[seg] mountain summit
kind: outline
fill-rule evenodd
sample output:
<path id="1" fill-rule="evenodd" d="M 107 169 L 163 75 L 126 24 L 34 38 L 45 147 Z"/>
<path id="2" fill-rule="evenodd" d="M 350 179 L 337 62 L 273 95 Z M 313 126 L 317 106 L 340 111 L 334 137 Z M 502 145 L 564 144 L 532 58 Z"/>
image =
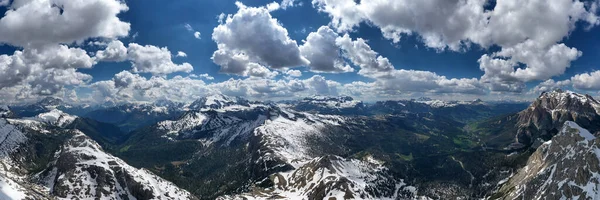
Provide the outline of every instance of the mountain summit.
<path id="1" fill-rule="evenodd" d="M 189 105 L 189 109 L 192 110 L 200 110 L 219 109 L 223 109 L 223 108 L 236 105 L 248 107 L 249 105 L 249 101 L 245 99 L 238 97 L 232 97 L 220 94 L 213 94 L 215 95 L 211 95 L 203 97 L 195 101 Z"/>
<path id="2" fill-rule="evenodd" d="M 548 140 L 559 131 L 566 121 L 573 121 L 593 132 L 600 131 L 600 103 L 589 95 L 583 95 L 569 91 L 555 90 L 556 91 L 542 93 L 527 109 L 519 113 L 517 125 L 519 129 L 518 134 L 516 138 L 518 143 L 525 144 L 532 144 L 536 138 L 540 138 L 544 140 Z"/>

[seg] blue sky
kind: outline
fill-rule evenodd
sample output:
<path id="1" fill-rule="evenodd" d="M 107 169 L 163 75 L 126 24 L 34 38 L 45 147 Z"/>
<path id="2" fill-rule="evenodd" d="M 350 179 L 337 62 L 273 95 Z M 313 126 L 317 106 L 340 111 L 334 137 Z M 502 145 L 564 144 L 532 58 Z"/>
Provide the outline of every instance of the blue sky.
<path id="1" fill-rule="evenodd" d="M 0 53 L 5 56 L 0 65 L 0 97 L 9 102 L 32 101 L 49 95 L 84 103 L 101 103 L 107 101 L 153 101 L 159 99 L 186 101 L 212 93 L 243 96 L 252 99 L 289 99 L 312 95 L 349 95 L 362 100 L 399 99 L 426 96 L 443 99 L 531 99 L 542 91 L 561 88 L 597 95 L 600 88 L 600 74 L 596 63 L 600 53 L 597 1 L 562 0 L 550 1 L 479 0 L 457 1 L 428 0 L 420 2 L 384 0 L 357 3 L 351 0 L 256 0 L 242 1 L 182 0 L 174 1 L 152 0 L 95 0 L 91 3 L 64 2 L 55 0 L 32 1 L 30 0 L 0 1 L 0 12 L 6 13 L 0 21 Z M 42 8 L 57 18 L 21 14 L 32 8 Z M 309 45 L 305 43 L 311 33 L 328 38 Z M 101 58 L 99 51 L 109 52 L 114 47 L 124 54 Z M 85 13 L 85 8 L 97 7 L 95 15 Z M 217 52 L 222 54 L 220 62 L 212 58 Z M 81 18 L 86 23 L 79 23 L 67 17 Z M 176 56 L 180 50 L 188 56 Z M 323 60 L 330 65 L 316 65 Z M 49 25 L 42 29 L 34 24 Z M 194 36 L 195 32 L 201 33 L 199 39 Z M 222 13 L 225 20 L 218 22 Z M 213 33 L 217 26 L 220 31 Z"/>

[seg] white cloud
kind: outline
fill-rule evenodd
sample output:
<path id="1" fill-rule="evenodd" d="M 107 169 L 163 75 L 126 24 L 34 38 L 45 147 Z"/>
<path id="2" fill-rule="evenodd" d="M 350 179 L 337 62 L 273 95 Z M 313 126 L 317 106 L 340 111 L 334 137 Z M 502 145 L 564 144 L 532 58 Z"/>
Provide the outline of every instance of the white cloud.
<path id="1" fill-rule="evenodd" d="M 195 31 L 195 30 L 190 24 L 186 23 L 185 25 L 184 23 L 184 27 L 185 27 L 187 31 L 192 32 L 193 32 L 193 36 L 197 39 L 201 39 L 201 33 L 199 31 Z"/>
<path id="2" fill-rule="evenodd" d="M 12 3 L 11 7 L 0 20 L 0 43 L 7 43 L 14 46 L 29 47 L 36 47 L 61 43 L 68 44 L 75 42 L 82 42 L 89 38 L 101 37 L 102 38 L 114 38 L 127 36 L 130 29 L 130 24 L 122 21 L 116 15 L 129 9 L 123 2 L 115 0 L 92 0 L 82 1 L 60 0 L 37 0 L 33 1 L 17 0 Z"/>
<path id="3" fill-rule="evenodd" d="M 326 26 L 322 26 L 315 32 L 310 33 L 307 38 L 305 43 L 300 47 L 300 51 L 303 56 L 310 61 L 310 70 L 316 72 L 328 72 L 332 73 L 347 72 L 354 72 L 353 68 L 346 64 L 341 55 L 340 49 L 336 43 L 336 39 L 339 37 L 338 34 Z"/>
<path id="4" fill-rule="evenodd" d="M 572 81 L 568 80 L 558 81 L 554 81 L 553 79 L 549 79 L 543 82 L 542 82 L 530 90 L 529 93 L 532 94 L 538 95 L 542 93 L 543 92 L 553 91 L 554 90 L 564 88 L 570 85 Z"/>
<path id="5" fill-rule="evenodd" d="M 9 5 L 10 1 L 11 0 L 0 0 L 0 6 L 5 6 Z"/>
<path id="6" fill-rule="evenodd" d="M 76 72 L 76 68 L 90 68 L 96 63 L 93 59 L 87 55 L 83 49 L 76 48 L 72 48 L 62 45 L 53 45 L 38 49 L 25 49 L 22 51 L 16 50 L 13 55 L 0 55 L 0 88 L 11 87 L 24 84 L 32 87 L 20 87 L 36 90 L 32 93 L 41 94 L 51 94 L 59 90 L 66 85 L 73 85 L 83 83 L 92 78 L 89 75 Z"/>
<path id="7" fill-rule="evenodd" d="M 212 38 L 217 44 L 218 50 L 214 52 L 212 59 L 216 64 L 221 66 L 221 72 L 226 73 L 239 75 L 246 72 L 251 63 L 271 68 L 278 69 L 310 64 L 305 58 L 300 55 L 300 51 L 296 42 L 289 38 L 287 30 L 275 19 L 270 15 L 269 10 L 264 7 L 248 7 L 239 2 L 236 3 L 239 9 L 237 13 L 233 15 L 228 15 L 223 23 L 216 27 L 213 32 Z"/>
<path id="8" fill-rule="evenodd" d="M 154 75 L 163 75 L 172 73 L 177 72 L 183 72 L 190 73 L 193 69 L 192 65 L 188 63 L 178 64 L 173 63 L 171 59 L 171 53 L 166 47 L 160 48 L 155 46 L 149 45 L 142 46 L 138 44 L 134 43 L 130 43 L 128 49 L 128 59 L 132 61 L 133 72 L 138 73 L 151 73 Z"/>
<path id="9" fill-rule="evenodd" d="M 335 41 L 340 46 L 343 51 L 343 56 L 361 68 L 358 74 L 375 79 L 377 89 L 391 93 L 414 92 L 456 93 L 475 93 L 480 94 L 484 93 L 483 87 L 478 80 L 474 78 L 470 79 L 464 78 L 458 79 L 454 78 L 450 79 L 432 72 L 426 71 L 395 69 L 388 59 L 380 55 L 369 47 L 366 41 L 360 38 L 353 40 L 346 34 Z"/>
<path id="10" fill-rule="evenodd" d="M 525 82 L 547 79 L 564 73 L 572 61 L 580 57 L 582 52 L 559 43 L 573 31 L 578 23 L 584 22 L 589 28 L 600 24 L 597 12 L 598 2 L 582 2 L 578 0 L 533 0 L 527 1 L 509 0 L 497 1 L 491 10 L 483 9 L 490 2 L 485 0 L 470 0 L 450 1 L 428 0 L 417 1 L 401 0 L 380 0 L 364 1 L 344 0 L 312 0 L 313 6 L 331 17 L 331 25 L 339 31 L 349 31 L 363 23 L 379 28 L 385 37 L 399 43 L 402 36 L 417 34 L 426 46 L 440 50 L 449 49 L 455 51 L 464 51 L 474 44 L 487 48 L 495 45 L 502 49 L 498 52 L 482 56 L 479 61 L 480 67 L 486 74 L 480 79 L 493 91 L 521 91 L 524 87 Z M 368 66 L 378 66 L 373 58 Z M 387 66 L 386 60 L 382 60 L 380 66 Z M 375 71 L 365 71 L 361 74 L 367 74 Z M 366 60 L 358 63 L 367 63 Z"/>
<path id="11" fill-rule="evenodd" d="M 143 46 L 135 43 L 130 43 L 127 48 L 121 41 L 116 40 L 109 43 L 105 49 L 97 51 L 95 59 L 99 61 L 108 61 L 121 62 L 127 60 L 131 61 L 132 63 L 133 72 L 140 73 L 151 73 L 154 75 L 163 75 L 178 72 L 184 72 L 188 73 L 193 71 L 193 67 L 190 63 L 177 64 L 173 63 L 171 53 L 165 46 L 161 48 L 151 45 L 147 45 Z M 186 52 L 178 51 L 175 57 L 187 57 Z"/>
<path id="12" fill-rule="evenodd" d="M 281 8 L 285 10 L 286 9 L 292 7 L 301 6 L 303 5 L 302 1 L 296 0 L 282 0 L 282 2 L 280 4 Z"/>
<path id="13" fill-rule="evenodd" d="M 108 44 L 104 50 L 98 50 L 95 56 L 97 61 L 111 61 L 118 62 L 125 61 L 127 58 L 127 49 L 122 42 L 118 40 L 114 40 Z"/>
<path id="14" fill-rule="evenodd" d="M 176 55 L 176 57 L 187 57 L 187 54 L 185 52 L 179 51 L 178 51 Z"/>
<path id="15" fill-rule="evenodd" d="M 326 95 L 337 96 L 338 92 L 337 87 L 341 86 L 340 85 L 340 84 L 334 81 L 328 80 L 325 79 L 325 77 L 318 75 L 314 75 L 314 76 L 304 81 L 304 83 L 308 86 L 313 90 L 312 94 Z"/>
<path id="16" fill-rule="evenodd" d="M 589 73 L 585 73 L 576 75 L 571 78 L 571 82 L 573 83 L 573 87 L 577 89 L 586 90 L 600 90 L 600 71 L 596 71 Z"/>
<path id="17" fill-rule="evenodd" d="M 267 10 L 272 11 L 273 11 L 277 10 L 281 8 L 279 3 L 275 2 L 271 2 L 273 3 L 270 3 L 265 6 Z"/>
<path id="18" fill-rule="evenodd" d="M 341 31 L 351 30 L 362 22 L 367 22 L 381 29 L 385 37 L 397 42 L 401 39 L 401 36 L 416 33 L 422 38 L 425 45 L 432 48 L 443 49 L 447 47 L 453 50 L 460 50 L 462 46 L 472 42 L 486 47 L 495 44 L 505 47 L 513 46 L 530 38 L 543 45 L 549 45 L 560 41 L 574 28 L 577 21 L 584 21 L 592 25 L 600 24 L 598 17 L 591 11 L 595 4 L 586 8 L 584 3 L 577 0 L 557 0 L 553 1 L 537 0 L 526 1 L 510 0 L 497 1 L 493 10 L 485 11 L 484 7 L 489 2 L 485 0 L 470 0 L 450 1 L 428 0 L 417 1 L 403 0 L 383 0 L 361 1 L 357 3 L 353 0 L 313 0 L 312 4 L 320 11 L 328 14 L 332 19 L 331 24 Z"/>
<path id="19" fill-rule="evenodd" d="M 200 74 L 198 75 L 194 74 L 190 74 L 189 77 L 192 78 L 202 78 L 208 80 L 214 80 L 214 77 L 209 75 L 210 74 L 205 73 L 204 74 Z"/>
<path id="20" fill-rule="evenodd" d="M 343 55 L 356 65 L 357 65 L 361 68 L 358 73 L 365 76 L 370 77 L 376 77 L 381 75 L 381 73 L 386 73 L 390 72 L 394 70 L 394 66 L 390 63 L 388 59 L 381 56 L 376 52 L 361 38 L 354 40 L 351 39 L 348 34 L 336 39 L 336 43 L 343 51 Z"/>
<path id="21" fill-rule="evenodd" d="M 531 40 L 526 41 L 509 48 L 503 48 L 502 50 L 491 55 L 484 55 L 479 59 L 480 67 L 485 73 L 482 77 L 482 81 L 489 82 L 500 82 L 511 85 L 515 84 L 519 85 L 525 82 L 537 80 L 545 80 L 555 76 L 563 74 L 568 67 L 570 67 L 570 63 L 581 56 L 582 52 L 574 48 L 570 48 L 563 44 L 557 44 L 546 47 L 541 47 L 536 43 Z M 510 91 L 510 88 L 492 87 L 492 91 Z M 519 68 L 519 64 L 523 64 L 527 66 L 526 68 Z"/>
<path id="22" fill-rule="evenodd" d="M 289 70 L 285 73 L 289 76 L 292 77 L 300 77 L 302 76 L 302 72 L 298 70 Z"/>

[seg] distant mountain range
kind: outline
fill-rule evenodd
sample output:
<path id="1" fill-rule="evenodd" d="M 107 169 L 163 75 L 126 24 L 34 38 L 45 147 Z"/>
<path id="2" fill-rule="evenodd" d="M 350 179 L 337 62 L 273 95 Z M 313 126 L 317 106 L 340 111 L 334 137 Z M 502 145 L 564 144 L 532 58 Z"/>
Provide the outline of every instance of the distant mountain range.
<path id="1" fill-rule="evenodd" d="M 600 103 L 589 96 L 566 91 L 557 90 L 542 94 L 530 104 L 508 102 L 462 101 L 449 102 L 425 98 L 406 100 L 365 103 L 346 96 L 338 97 L 312 96 L 300 100 L 275 103 L 253 101 L 221 95 L 206 96 L 188 104 L 163 100 L 154 103 L 105 106 L 68 105 L 59 99 L 47 98 L 34 104 L 17 106 L 0 106 L 0 199 L 80 199 L 95 198 L 118 199 L 400 199 L 529 199 L 542 196 L 552 199 L 598 196 L 598 160 L 596 138 L 600 130 Z"/>

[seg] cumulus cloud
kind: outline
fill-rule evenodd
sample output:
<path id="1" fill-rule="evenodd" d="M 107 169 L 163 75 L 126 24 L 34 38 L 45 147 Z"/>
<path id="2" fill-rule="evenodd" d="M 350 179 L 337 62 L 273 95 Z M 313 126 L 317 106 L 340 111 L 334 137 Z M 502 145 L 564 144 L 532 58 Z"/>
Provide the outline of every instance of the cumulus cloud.
<path id="1" fill-rule="evenodd" d="M 581 56 L 582 52 L 574 48 L 570 48 L 563 44 L 557 44 L 546 47 L 540 47 L 538 43 L 529 40 L 509 48 L 504 48 L 500 51 L 492 54 L 491 56 L 487 55 L 483 55 L 479 60 L 481 70 L 486 73 L 482 76 L 482 81 L 498 84 L 502 83 L 510 85 L 520 85 L 525 82 L 536 80 L 545 80 L 555 76 L 563 74 L 568 67 L 570 67 L 570 63 Z M 506 88 L 498 87 L 493 87 L 492 90 L 497 91 L 515 91 L 510 87 Z M 526 65 L 526 68 L 519 68 L 520 63 Z"/>
<path id="2" fill-rule="evenodd" d="M 172 73 L 177 72 L 183 72 L 190 73 L 193 69 L 192 65 L 188 63 L 178 64 L 173 63 L 171 59 L 171 53 L 166 47 L 160 48 L 155 46 L 149 45 L 144 46 L 134 43 L 130 43 L 128 49 L 128 58 L 132 63 L 133 72 L 140 73 L 151 73 L 154 75 L 163 75 Z"/>
<path id="3" fill-rule="evenodd" d="M 302 72 L 298 70 L 289 70 L 286 72 L 286 76 L 287 75 L 291 77 L 300 77 L 302 76 Z"/>
<path id="4" fill-rule="evenodd" d="M 569 67 L 571 62 L 581 56 L 582 52 L 559 43 L 574 30 L 577 24 L 583 22 L 588 28 L 600 24 L 597 13 L 598 1 L 583 3 L 578 0 L 558 0 L 554 1 L 536 0 L 526 1 L 510 0 L 496 1 L 491 9 L 484 9 L 490 1 L 483 0 L 460 0 L 450 1 L 428 0 L 419 1 L 395 0 L 356 1 L 352 0 L 313 0 L 311 4 L 321 12 L 327 13 L 332 19 L 330 24 L 339 31 L 350 31 L 364 22 L 380 29 L 385 37 L 395 42 L 399 42 L 403 36 L 416 34 L 427 47 L 443 50 L 464 51 L 474 44 L 486 48 L 496 45 L 502 49 L 498 52 L 484 55 L 479 59 L 480 67 L 486 74 L 481 78 L 492 91 L 522 91 L 525 82 L 547 79 L 564 73 L 565 69 Z M 387 65 L 385 60 L 381 60 L 383 66 Z M 369 73 L 374 71 L 363 71 L 363 73 Z"/>
<path id="5" fill-rule="evenodd" d="M 572 81 L 568 80 L 558 81 L 554 81 L 553 79 L 549 79 L 543 82 L 542 82 L 533 88 L 528 92 L 531 94 L 540 94 L 543 92 L 553 91 L 554 90 L 564 88 L 570 85 Z"/>
<path id="6" fill-rule="evenodd" d="M 395 69 L 389 60 L 375 52 L 361 37 L 353 41 L 347 34 L 339 38 L 335 41 L 341 48 L 344 56 L 353 63 L 361 68 L 358 73 L 364 76 L 375 79 L 377 88 L 391 93 L 412 92 L 425 92 L 448 93 L 476 93 L 480 94 L 484 93 L 482 86 L 476 78 L 470 79 L 463 78 L 459 79 L 449 79 L 444 76 L 441 76 L 433 72 L 413 70 Z"/>
<path id="7" fill-rule="evenodd" d="M 133 71 L 137 73 L 151 73 L 154 75 L 163 75 L 178 72 L 184 72 L 188 73 L 193 71 L 193 67 L 190 63 L 176 64 L 172 61 L 171 52 L 165 47 L 160 48 L 152 45 L 145 45 L 143 46 L 136 43 L 130 43 L 127 48 L 121 41 L 116 40 L 109 43 L 105 49 L 96 52 L 95 60 L 100 61 L 109 61 L 120 62 L 128 60 L 132 62 Z M 184 52 L 178 51 L 175 57 L 185 57 L 188 55 Z"/>
<path id="8" fill-rule="evenodd" d="M 127 58 L 127 49 L 122 42 L 118 40 L 114 40 L 108 44 L 104 50 L 101 50 L 97 51 L 95 56 L 97 61 L 109 61 L 118 62 L 125 61 Z"/>
<path id="9" fill-rule="evenodd" d="M 212 35 L 212 39 L 217 43 L 218 49 L 213 54 L 212 59 L 217 65 L 221 66 L 221 72 L 225 73 L 242 75 L 251 64 L 255 66 L 258 65 L 276 69 L 306 65 L 310 62 L 302 57 L 296 41 L 289 38 L 287 30 L 275 19 L 271 15 L 266 7 L 248 7 L 237 1 L 238 11 L 236 14 L 227 16 L 223 23 L 215 28 Z"/>
<path id="10" fill-rule="evenodd" d="M 194 37 L 197 39 L 201 39 L 201 33 L 197 31 L 195 32 L 194 33 Z"/>
<path id="11" fill-rule="evenodd" d="M 351 66 L 347 65 L 341 56 L 341 52 L 340 49 L 336 43 L 336 39 L 340 36 L 327 26 L 322 26 L 315 32 L 310 33 L 307 38 L 305 43 L 300 47 L 300 51 L 303 56 L 310 61 L 309 67 L 311 71 L 320 72 L 329 72 L 333 73 L 346 72 L 353 72 L 354 70 Z"/>
<path id="12" fill-rule="evenodd" d="M 189 77 L 192 78 L 202 78 L 208 80 L 214 80 L 214 77 L 209 75 L 210 74 L 205 73 L 204 74 L 200 74 L 198 75 L 194 74 L 190 74 Z"/>
<path id="13" fill-rule="evenodd" d="M 352 62 L 357 65 L 361 68 L 358 73 L 369 77 L 373 77 L 380 76 L 381 73 L 385 73 L 393 71 L 394 67 L 388 59 L 379 55 L 378 53 L 371 49 L 364 39 L 360 38 L 352 40 L 348 34 L 347 34 L 342 37 L 336 39 L 336 44 L 341 47 L 344 57 L 348 58 Z"/>
<path id="14" fill-rule="evenodd" d="M 122 21 L 116 16 L 120 13 L 127 11 L 128 7 L 122 1 L 114 0 L 90 0 L 86 1 L 52 0 L 19 1 L 15 0 L 0 20 L 0 43 L 6 43 L 14 46 L 29 47 L 37 47 L 52 44 L 69 44 L 75 42 L 82 42 L 87 39 L 99 37 L 104 38 L 114 38 L 127 36 L 130 29 L 130 24 Z"/>
<path id="15" fill-rule="evenodd" d="M 38 49 L 25 49 L 22 51 L 17 50 L 11 55 L 0 55 L 0 88 L 11 87 L 23 84 L 31 86 L 27 89 L 32 89 L 34 94 L 51 94 L 59 90 L 66 85 L 71 85 L 80 84 L 92 78 L 89 75 L 76 72 L 76 68 L 91 68 L 96 62 L 82 49 L 76 48 L 72 48 L 62 45 L 53 45 Z"/>
<path id="16" fill-rule="evenodd" d="M 585 73 L 576 75 L 571 78 L 571 82 L 573 83 L 573 87 L 577 89 L 586 90 L 600 90 L 600 71 L 596 71 L 589 73 Z"/>

